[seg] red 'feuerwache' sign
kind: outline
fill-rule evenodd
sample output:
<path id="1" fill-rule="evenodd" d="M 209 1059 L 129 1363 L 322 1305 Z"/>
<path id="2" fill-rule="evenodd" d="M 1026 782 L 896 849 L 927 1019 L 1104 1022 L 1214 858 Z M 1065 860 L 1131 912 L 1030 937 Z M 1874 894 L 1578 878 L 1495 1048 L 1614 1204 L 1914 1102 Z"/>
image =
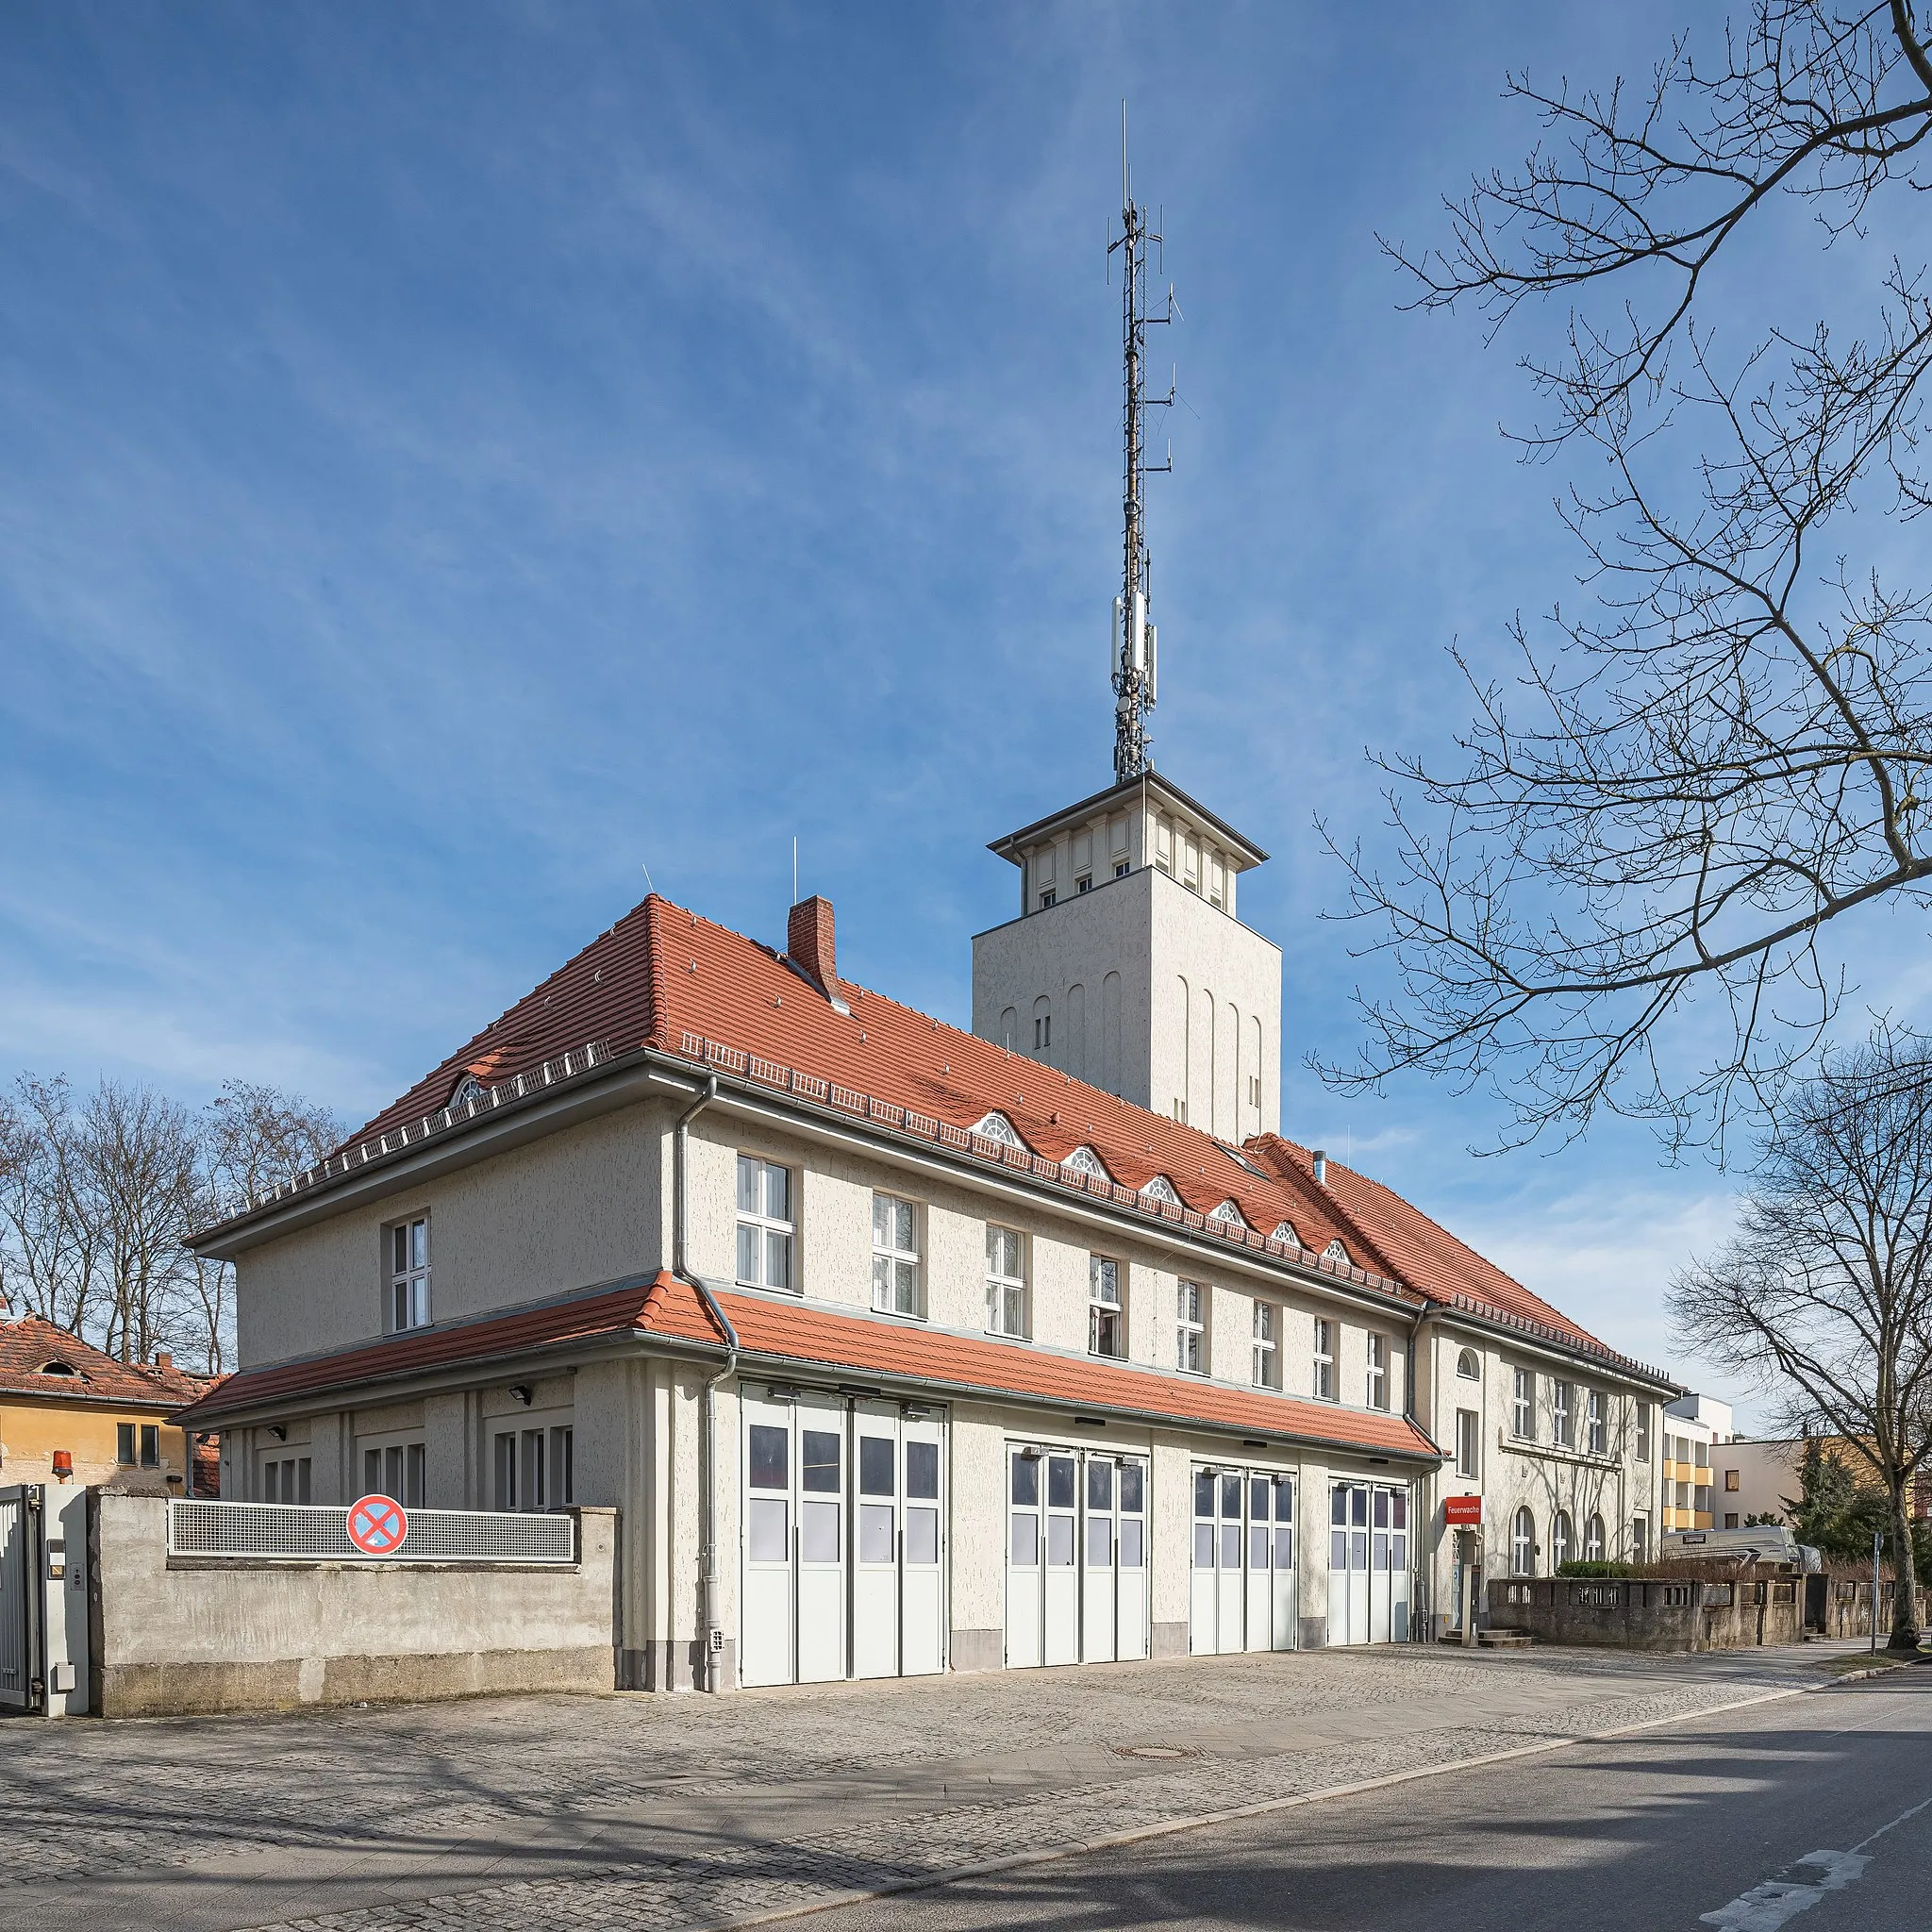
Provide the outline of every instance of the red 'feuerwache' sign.
<path id="1" fill-rule="evenodd" d="M 403 1507 L 389 1497 L 375 1494 L 362 1497 L 350 1507 L 347 1521 L 347 1536 L 358 1551 L 371 1556 L 391 1556 L 402 1545 L 408 1534 L 408 1519 Z"/>
<path id="2" fill-rule="evenodd" d="M 1451 1525 L 1479 1525 L 1482 1521 L 1482 1498 L 1478 1495 L 1451 1495 L 1444 1499 L 1445 1523 Z"/>

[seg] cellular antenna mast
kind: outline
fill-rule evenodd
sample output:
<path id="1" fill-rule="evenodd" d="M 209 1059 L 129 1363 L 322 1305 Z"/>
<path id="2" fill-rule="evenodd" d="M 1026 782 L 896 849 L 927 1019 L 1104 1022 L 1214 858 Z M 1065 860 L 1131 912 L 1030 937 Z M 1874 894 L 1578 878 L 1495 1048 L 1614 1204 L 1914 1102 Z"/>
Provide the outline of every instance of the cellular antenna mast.
<path id="1" fill-rule="evenodd" d="M 1158 633 L 1149 619 L 1151 563 L 1145 539 L 1142 486 L 1147 475 L 1172 472 L 1172 454 L 1158 466 L 1145 460 L 1144 415 L 1148 408 L 1172 406 L 1177 392 L 1172 380 L 1168 395 L 1149 397 L 1145 391 L 1145 340 L 1148 327 L 1179 319 L 1170 285 L 1163 313 L 1148 313 L 1147 283 L 1149 250 L 1161 248 L 1161 236 L 1150 228 L 1145 208 L 1133 199 L 1127 156 L 1125 102 L 1122 104 L 1122 234 L 1108 244 L 1108 255 L 1123 252 L 1124 422 L 1124 540 L 1123 591 L 1114 603 L 1110 657 L 1111 682 L 1116 697 L 1115 775 L 1120 782 L 1142 775 L 1152 767 L 1145 715 L 1155 708 L 1158 677 Z"/>

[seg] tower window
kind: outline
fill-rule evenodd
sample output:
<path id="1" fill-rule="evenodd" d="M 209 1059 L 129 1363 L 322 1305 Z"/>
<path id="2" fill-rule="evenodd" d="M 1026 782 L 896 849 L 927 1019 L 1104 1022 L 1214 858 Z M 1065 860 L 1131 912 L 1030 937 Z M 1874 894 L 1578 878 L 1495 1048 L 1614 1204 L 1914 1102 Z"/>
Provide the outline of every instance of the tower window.
<path id="1" fill-rule="evenodd" d="M 1042 891 L 1041 895 L 1041 909 L 1051 908 L 1057 902 L 1057 894 L 1054 890 L 1049 889 Z"/>
<path id="2" fill-rule="evenodd" d="M 1041 1055 L 1051 1050 L 1051 1012 L 1035 1015 L 1035 1030 L 1034 1052 Z"/>
<path id="3" fill-rule="evenodd" d="M 1112 875 L 1116 878 L 1126 876 L 1131 869 L 1130 861 L 1123 859 L 1116 862 Z"/>

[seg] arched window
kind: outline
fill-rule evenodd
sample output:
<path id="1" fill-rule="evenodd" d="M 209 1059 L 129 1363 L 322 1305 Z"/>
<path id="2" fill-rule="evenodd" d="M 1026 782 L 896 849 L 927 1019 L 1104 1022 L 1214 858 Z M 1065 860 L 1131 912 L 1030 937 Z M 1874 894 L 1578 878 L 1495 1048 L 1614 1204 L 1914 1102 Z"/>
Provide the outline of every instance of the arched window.
<path id="1" fill-rule="evenodd" d="M 1559 1509 L 1554 1516 L 1552 1524 L 1551 1567 L 1553 1574 L 1560 1574 L 1563 1565 L 1574 1557 L 1573 1525 L 1568 1512 Z"/>
<path id="2" fill-rule="evenodd" d="M 1074 1148 L 1060 1164 L 1064 1168 L 1096 1178 L 1110 1179 L 1108 1169 L 1090 1146 L 1083 1144 Z"/>
<path id="3" fill-rule="evenodd" d="M 60 1359 L 55 1359 L 44 1363 L 40 1372 L 44 1374 L 68 1377 L 78 1377 L 79 1373 L 72 1364 Z"/>
<path id="4" fill-rule="evenodd" d="M 1585 1533 L 1584 1555 L 1585 1560 L 1592 1562 L 1602 1562 L 1606 1557 L 1604 1522 L 1600 1514 L 1592 1513 L 1588 1520 Z"/>
<path id="5" fill-rule="evenodd" d="M 1480 1379 L 1480 1367 L 1479 1358 L 1474 1349 L 1463 1348 L 1458 1355 L 1457 1365 L 1457 1374 L 1461 1378 L 1474 1381 Z"/>
<path id="6" fill-rule="evenodd" d="M 1169 1179 L 1164 1175 L 1158 1174 L 1145 1184 L 1140 1191 L 1142 1198 L 1151 1202 L 1177 1207 L 1182 1205 L 1179 1195 Z"/>
<path id="7" fill-rule="evenodd" d="M 1346 1250 L 1339 1238 L 1332 1241 L 1324 1251 L 1324 1257 L 1333 1261 L 1345 1265 L 1350 1265 L 1350 1258 Z"/>
<path id="8" fill-rule="evenodd" d="M 450 1110 L 455 1111 L 476 1104 L 488 1104 L 489 1093 L 482 1082 L 473 1074 L 465 1073 L 457 1085 L 449 1103 Z"/>
<path id="9" fill-rule="evenodd" d="M 1292 1246 L 1299 1248 L 1301 1244 L 1297 1233 L 1291 1222 L 1283 1220 L 1275 1226 L 1272 1238 L 1276 1241 L 1284 1241 Z"/>
<path id="10" fill-rule="evenodd" d="M 1513 1520 L 1511 1546 L 1511 1574 L 1526 1576 L 1535 1574 L 1535 1524 L 1531 1510 L 1526 1506 L 1519 1508 Z"/>
<path id="11" fill-rule="evenodd" d="M 1210 1220 L 1244 1229 L 1248 1225 L 1237 1204 L 1230 1197 L 1218 1205 L 1207 1218 Z"/>
<path id="12" fill-rule="evenodd" d="M 1014 1147 L 1023 1147 L 1025 1143 L 1006 1115 L 995 1110 L 986 1114 L 969 1130 L 974 1136 Z"/>

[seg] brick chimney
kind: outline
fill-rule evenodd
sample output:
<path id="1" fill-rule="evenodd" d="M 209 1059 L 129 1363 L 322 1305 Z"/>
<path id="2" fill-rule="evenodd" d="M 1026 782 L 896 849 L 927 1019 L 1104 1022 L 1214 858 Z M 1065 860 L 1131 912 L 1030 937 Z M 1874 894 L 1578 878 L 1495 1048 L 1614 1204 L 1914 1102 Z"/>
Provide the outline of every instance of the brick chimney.
<path id="1" fill-rule="evenodd" d="M 173 1370 L 172 1353 L 168 1351 L 158 1351 L 155 1357 L 154 1364 L 157 1369 L 163 1371 Z"/>
<path id="2" fill-rule="evenodd" d="M 841 1011 L 848 1010 L 841 995 L 836 962 L 834 907 L 828 899 L 815 894 L 791 906 L 788 921 L 787 953 L 790 962 Z"/>

